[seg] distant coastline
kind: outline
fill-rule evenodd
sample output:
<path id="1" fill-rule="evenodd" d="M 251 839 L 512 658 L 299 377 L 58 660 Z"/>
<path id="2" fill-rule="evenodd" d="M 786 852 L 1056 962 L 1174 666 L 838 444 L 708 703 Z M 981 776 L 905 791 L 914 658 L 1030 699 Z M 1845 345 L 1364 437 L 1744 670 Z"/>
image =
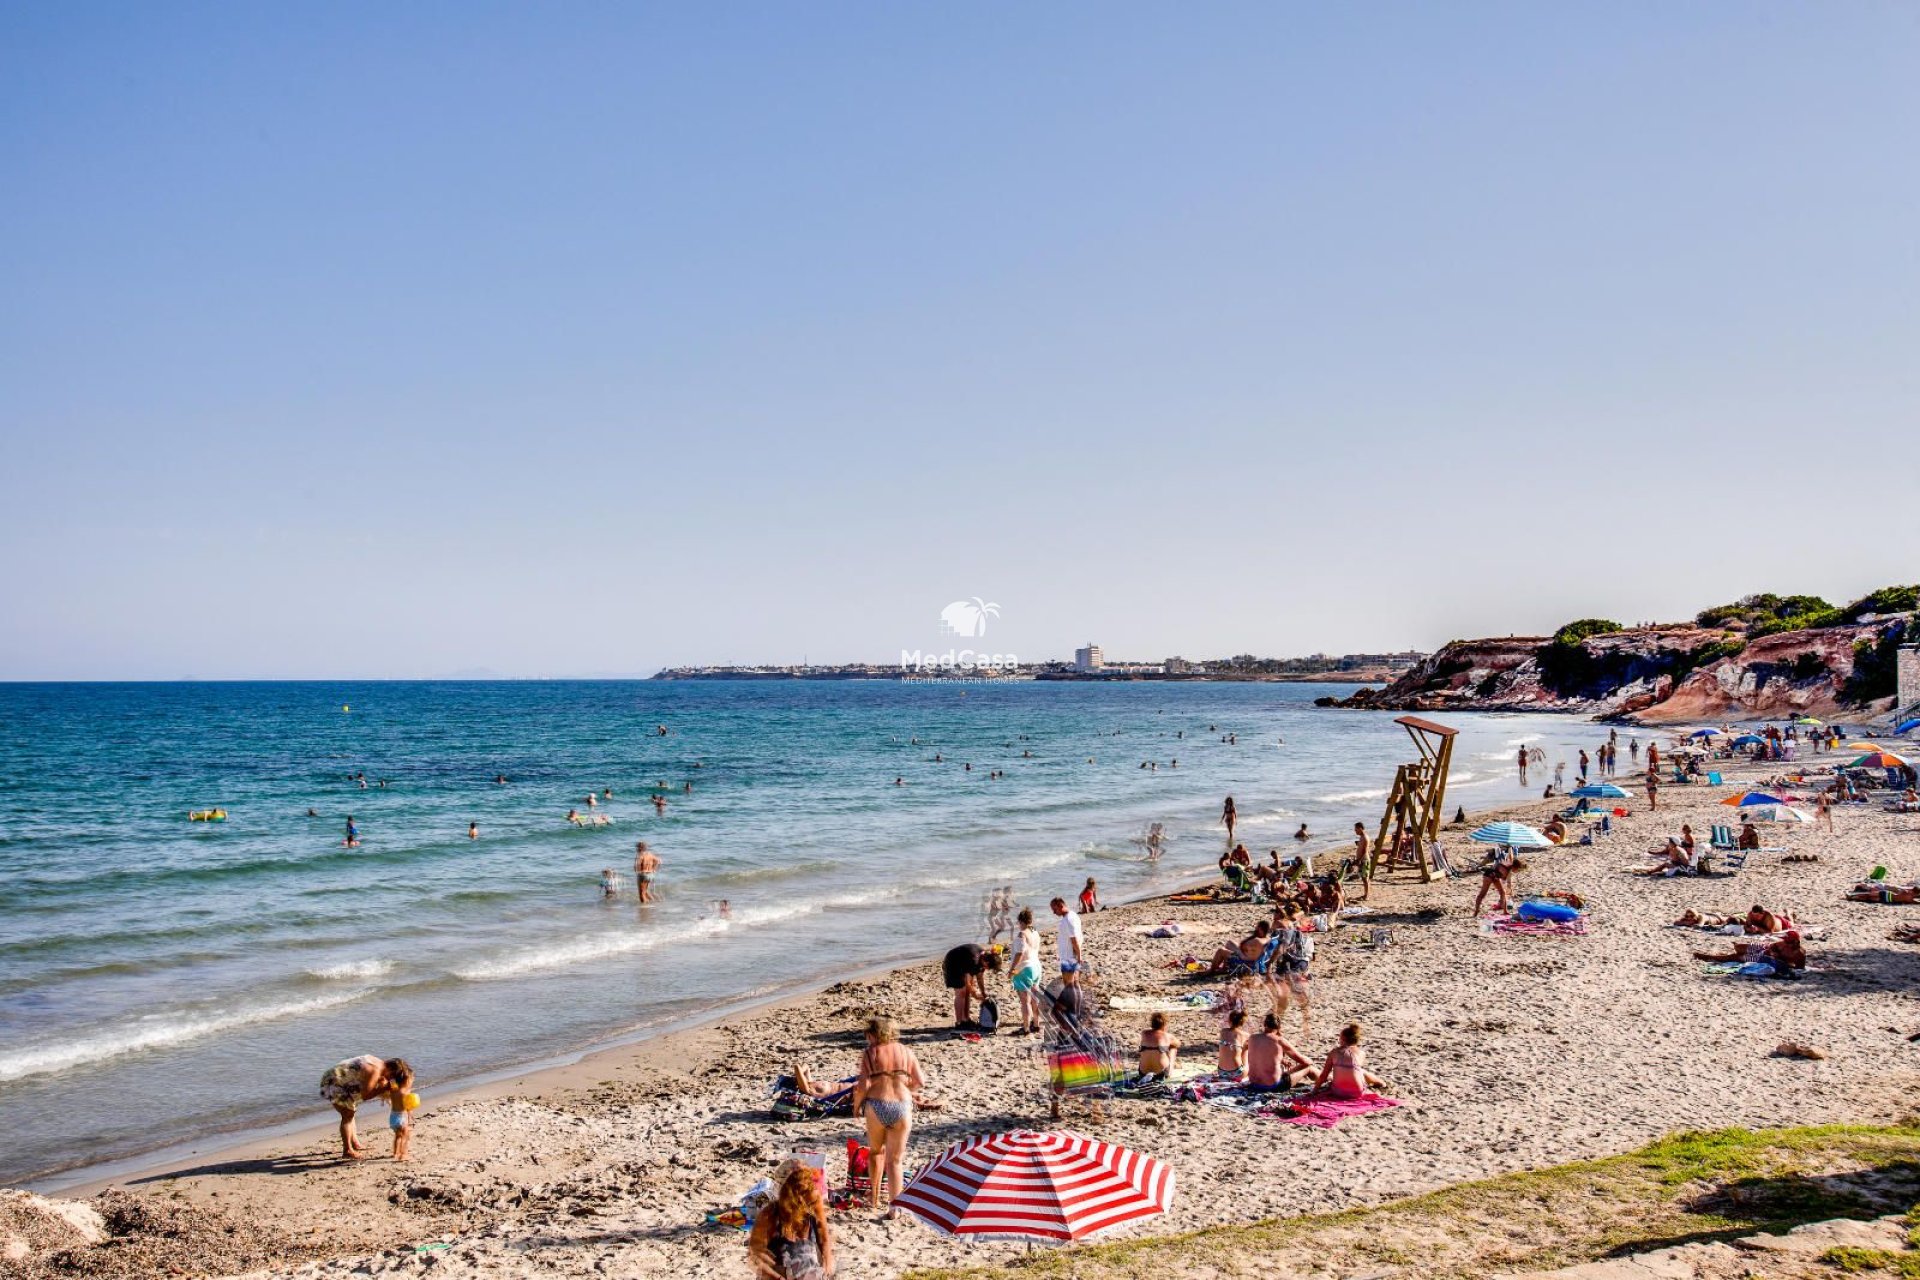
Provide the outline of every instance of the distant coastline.
<path id="1" fill-rule="evenodd" d="M 1144 681 L 1181 682 L 1312 683 L 1386 685 L 1406 674 L 1428 655 L 1410 654 L 1325 656 L 1285 659 L 1242 657 L 1200 662 L 1174 658 L 1155 664 L 1118 662 L 1087 668 L 1060 660 L 989 667 L 912 666 L 902 663 L 702 665 L 662 668 L 650 680 L 879 680 L 946 683 L 961 680 L 971 682 L 1040 681 L 1103 683 Z"/>

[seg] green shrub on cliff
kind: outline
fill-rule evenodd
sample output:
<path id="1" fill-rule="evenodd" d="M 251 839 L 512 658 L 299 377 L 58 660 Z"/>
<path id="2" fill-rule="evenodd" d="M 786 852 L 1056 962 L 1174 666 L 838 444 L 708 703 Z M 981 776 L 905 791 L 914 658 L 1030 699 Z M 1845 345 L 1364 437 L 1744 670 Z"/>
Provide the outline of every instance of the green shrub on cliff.
<path id="1" fill-rule="evenodd" d="M 1778 631 L 1801 629 L 1808 625 L 1834 625 L 1829 622 L 1806 622 L 1797 620 L 1817 618 L 1835 612 L 1833 606 L 1823 598 L 1811 595 L 1780 595 L 1773 593 L 1754 593 L 1732 604 L 1717 606 L 1703 611 L 1696 616 L 1696 624 L 1703 627 L 1719 627 L 1734 622 L 1746 623 L 1752 634 L 1770 634 Z"/>
<path id="2" fill-rule="evenodd" d="M 1554 644 L 1562 646 L 1573 646 L 1590 637 L 1620 632 L 1625 629 L 1618 623 L 1607 619 L 1587 618 L 1566 624 L 1557 631 L 1551 639 Z"/>
<path id="3" fill-rule="evenodd" d="M 1758 622 L 1751 626 L 1748 633 L 1750 640 L 1783 632 L 1816 629 L 1840 625 L 1844 620 L 1840 611 L 1829 606 L 1823 609 L 1777 617 Z"/>
<path id="4" fill-rule="evenodd" d="M 1849 604 L 1842 612 L 1845 622 L 1855 622 L 1864 617 L 1912 612 L 1920 608 L 1920 585 L 1884 587 Z"/>

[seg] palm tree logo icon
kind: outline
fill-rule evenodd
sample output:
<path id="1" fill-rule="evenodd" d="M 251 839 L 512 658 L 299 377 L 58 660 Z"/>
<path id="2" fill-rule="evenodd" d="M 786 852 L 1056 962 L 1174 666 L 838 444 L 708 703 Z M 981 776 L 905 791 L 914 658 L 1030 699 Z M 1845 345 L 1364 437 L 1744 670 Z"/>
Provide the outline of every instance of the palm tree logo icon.
<path id="1" fill-rule="evenodd" d="M 1000 607 L 997 603 L 985 602 L 980 596 L 969 599 L 952 602 L 941 611 L 940 626 L 942 633 L 966 637 L 981 637 L 985 635 L 988 617 L 998 617 Z"/>

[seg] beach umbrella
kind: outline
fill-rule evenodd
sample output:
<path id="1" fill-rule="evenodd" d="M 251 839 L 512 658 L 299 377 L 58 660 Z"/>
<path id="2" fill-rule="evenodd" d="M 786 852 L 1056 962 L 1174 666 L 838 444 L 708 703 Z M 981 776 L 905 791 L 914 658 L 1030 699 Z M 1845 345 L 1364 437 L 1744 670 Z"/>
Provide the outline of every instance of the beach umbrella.
<path id="1" fill-rule="evenodd" d="M 1685 736 L 1690 739 L 1704 739 L 1718 736 L 1722 736 L 1721 731 L 1714 729 L 1700 729 Z"/>
<path id="2" fill-rule="evenodd" d="M 919 1170 L 893 1203 L 945 1234 L 1072 1241 L 1169 1210 L 1174 1194 L 1174 1172 L 1161 1161 L 1126 1148 L 1064 1130 L 1042 1132 L 1020 1131 L 970 1137 L 954 1143 Z"/>
<path id="3" fill-rule="evenodd" d="M 1873 768 L 1886 769 L 1907 767 L 1908 761 L 1902 757 L 1883 750 L 1874 750 L 1850 762 L 1846 767 L 1853 768 Z"/>
<path id="4" fill-rule="evenodd" d="M 1727 798 L 1720 803 L 1732 807 L 1742 807 L 1785 804 L 1782 798 L 1763 791 L 1747 791 Z"/>
<path id="5" fill-rule="evenodd" d="M 1477 842 L 1531 848 L 1544 848 L 1552 846 L 1552 842 L 1542 833 L 1529 825 L 1508 821 L 1500 821 L 1483 826 L 1470 834 L 1469 839 Z"/>
<path id="6" fill-rule="evenodd" d="M 1748 733 L 1734 739 L 1731 744 L 1735 747 L 1764 744 L 1766 740 L 1758 735 Z"/>
<path id="7" fill-rule="evenodd" d="M 1783 804 L 1760 808 L 1748 814 L 1742 814 L 1744 818 L 1756 819 L 1762 821 L 1808 824 L 1814 823 L 1814 818 L 1798 808 Z"/>
<path id="8" fill-rule="evenodd" d="M 1587 784 L 1569 793 L 1576 798 L 1601 799 L 1629 799 L 1628 793 L 1617 785 L 1610 783 Z"/>
<path id="9" fill-rule="evenodd" d="M 1916 728 L 1920 728 L 1920 718 L 1914 718 L 1904 721 L 1896 726 L 1893 732 L 1897 734 L 1904 734 Z"/>
<path id="10" fill-rule="evenodd" d="M 1799 725 L 1819 726 L 1825 723 L 1820 719 L 1808 716 L 1804 716 L 1794 720 L 1792 723 Z"/>

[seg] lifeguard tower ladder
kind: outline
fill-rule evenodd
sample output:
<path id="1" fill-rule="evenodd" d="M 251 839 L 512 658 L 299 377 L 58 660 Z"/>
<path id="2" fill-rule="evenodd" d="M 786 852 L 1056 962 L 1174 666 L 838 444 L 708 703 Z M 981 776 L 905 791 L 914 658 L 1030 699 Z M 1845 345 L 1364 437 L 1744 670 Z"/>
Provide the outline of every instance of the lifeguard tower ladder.
<path id="1" fill-rule="evenodd" d="M 1432 881 L 1437 868 L 1433 853 L 1444 817 L 1443 807 L 1456 729 L 1412 716 L 1402 716 L 1394 722 L 1405 727 L 1419 754 L 1418 760 L 1399 765 L 1369 857 L 1373 869 L 1415 866 L 1423 883 Z"/>

